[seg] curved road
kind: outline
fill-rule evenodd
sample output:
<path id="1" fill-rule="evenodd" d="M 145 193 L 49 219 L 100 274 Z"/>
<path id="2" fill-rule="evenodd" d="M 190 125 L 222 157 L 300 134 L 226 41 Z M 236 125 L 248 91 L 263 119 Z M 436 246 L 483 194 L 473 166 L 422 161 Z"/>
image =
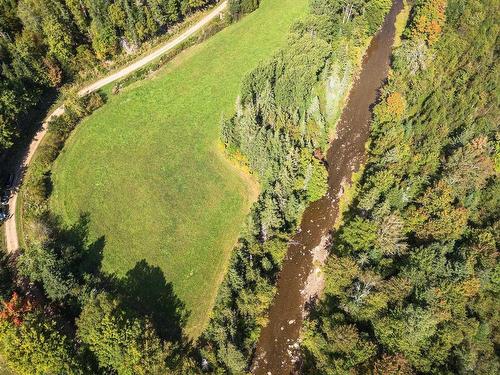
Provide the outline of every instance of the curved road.
<path id="1" fill-rule="evenodd" d="M 186 40 L 205 26 L 223 12 L 227 6 L 227 1 L 224 1 L 197 23 L 188 29 L 179 36 L 173 40 L 168 42 L 159 48 L 128 66 L 100 80 L 81 89 L 78 93 L 81 97 L 101 88 L 106 85 L 126 76 L 150 63 L 167 52 L 171 50 Z M 41 129 L 37 132 L 23 158 L 15 173 L 16 177 L 12 194 L 9 201 L 9 207 L 11 215 L 5 222 L 6 249 L 8 253 L 16 252 L 19 248 L 19 242 L 16 225 L 16 207 L 19 189 L 24 172 L 30 163 L 36 151 L 47 132 L 48 127 L 48 123 L 52 118 L 60 116 L 64 112 L 64 108 L 60 106 L 47 116 L 42 125 Z"/>

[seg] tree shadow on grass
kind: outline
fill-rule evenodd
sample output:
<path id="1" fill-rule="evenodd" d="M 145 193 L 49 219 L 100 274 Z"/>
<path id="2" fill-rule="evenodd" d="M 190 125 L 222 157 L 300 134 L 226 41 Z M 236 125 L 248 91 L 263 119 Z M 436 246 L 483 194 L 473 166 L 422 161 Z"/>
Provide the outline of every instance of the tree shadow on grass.
<path id="1" fill-rule="evenodd" d="M 67 272 L 76 277 L 80 285 L 85 285 L 89 289 L 104 290 L 120 301 L 120 306 L 130 318 L 137 318 L 150 320 L 160 338 L 173 343 L 178 343 L 181 348 L 188 344 L 184 332 L 189 314 L 184 304 L 175 294 L 172 283 L 168 282 L 163 272 L 159 267 L 148 264 L 146 260 L 141 260 L 121 278 L 113 274 L 108 274 L 102 270 L 103 253 L 105 244 L 105 236 L 101 237 L 89 244 L 89 234 L 90 214 L 82 213 L 77 221 L 69 227 L 63 227 L 60 223 L 60 219 L 54 216 L 49 219 L 52 233 L 50 244 L 64 262 L 67 268 Z"/>
<path id="2" fill-rule="evenodd" d="M 60 225 L 58 218 L 53 218 L 54 221 L 52 225 L 55 229 L 51 245 L 54 248 L 64 257 L 66 258 L 72 273 L 78 277 L 84 277 L 84 275 L 97 275 L 101 273 L 101 268 L 103 257 L 103 253 L 105 245 L 105 236 L 101 236 L 93 242 L 89 243 L 89 233 L 90 213 L 81 213 L 78 220 L 70 227 L 64 228 Z"/>
<path id="3" fill-rule="evenodd" d="M 184 341 L 183 331 L 185 327 L 189 313 L 186 309 L 185 305 L 176 295 L 173 289 L 172 283 L 166 281 L 165 275 L 159 267 L 149 265 L 144 259 L 136 263 L 133 269 L 128 271 L 124 278 L 119 281 L 119 291 L 122 297 L 122 304 L 124 309 L 135 315 L 142 317 L 148 317 L 151 321 L 156 329 L 159 336 L 163 339 L 174 342 L 179 342 Z"/>

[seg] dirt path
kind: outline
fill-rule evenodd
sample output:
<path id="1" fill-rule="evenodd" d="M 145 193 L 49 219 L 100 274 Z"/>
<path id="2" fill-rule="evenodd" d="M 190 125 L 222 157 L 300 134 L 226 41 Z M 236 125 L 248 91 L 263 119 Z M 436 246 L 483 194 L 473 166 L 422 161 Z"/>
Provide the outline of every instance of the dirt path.
<path id="1" fill-rule="evenodd" d="M 316 295 L 322 288 L 324 282 L 320 266 L 327 256 L 328 241 L 338 214 L 339 202 L 344 190 L 342 185 L 351 183 L 352 173 L 358 170 L 365 159 L 365 145 L 369 136 L 372 104 L 376 101 L 379 89 L 387 76 L 395 30 L 394 22 L 402 6 L 402 0 L 393 0 L 392 9 L 386 17 L 382 28 L 372 40 L 364 57 L 360 74 L 350 91 L 348 100 L 337 126 L 335 139 L 331 142 L 327 157 L 329 168 L 329 187 L 327 195 L 308 206 L 304 212 L 300 228 L 290 243 L 277 285 L 278 291 L 269 312 L 267 325 L 263 328 L 257 345 L 251 370 L 254 375 L 285 375 L 297 373 L 300 360 L 300 335 L 306 304 L 313 301 Z"/>
<path id="2" fill-rule="evenodd" d="M 137 70 L 145 66 L 182 43 L 200 30 L 223 12 L 227 6 L 227 1 L 224 1 L 201 20 L 174 39 L 166 43 L 146 56 L 120 70 L 81 89 L 78 94 L 82 96 L 98 90 L 106 85 L 124 77 Z M 51 113 L 45 119 L 40 130 L 36 133 L 25 154 L 15 172 L 16 176 L 8 206 L 9 208 L 10 216 L 5 223 L 6 250 L 10 253 L 17 251 L 19 248 L 19 241 L 16 224 L 16 207 L 19 189 L 22 183 L 22 178 L 36 151 L 47 132 L 48 126 L 48 122 L 54 117 L 58 117 L 65 111 L 62 106 L 57 108 Z"/>

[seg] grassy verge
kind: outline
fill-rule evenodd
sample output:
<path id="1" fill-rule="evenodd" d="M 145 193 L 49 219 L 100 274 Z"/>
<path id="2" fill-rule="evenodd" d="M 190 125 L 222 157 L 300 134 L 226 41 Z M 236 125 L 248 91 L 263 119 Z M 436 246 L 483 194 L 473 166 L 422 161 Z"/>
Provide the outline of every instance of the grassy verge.
<path id="1" fill-rule="evenodd" d="M 114 73 L 122 69 L 129 64 L 144 57 L 171 40 L 175 38 L 206 16 L 216 7 L 221 4 L 223 0 L 220 0 L 201 9 L 188 16 L 181 22 L 170 27 L 166 33 L 160 34 L 142 43 L 140 47 L 133 53 L 129 54 L 125 52 L 113 57 L 113 60 L 109 61 L 107 66 L 100 65 L 94 70 L 84 71 L 81 77 L 77 77 L 73 83 L 69 85 L 66 89 L 73 87 L 82 87 L 90 84 L 94 82 L 100 77 L 106 76 Z"/>
<path id="2" fill-rule="evenodd" d="M 122 275 L 142 259 L 161 267 L 167 279 L 190 312 L 187 333 L 195 337 L 205 325 L 231 251 L 251 202 L 249 196 L 252 189 L 237 171 L 221 158 L 217 145 L 221 115 L 232 113 L 242 77 L 282 44 L 292 21 L 305 12 L 307 0 L 266 0 L 259 9 L 202 44 L 181 53 L 151 79 L 132 84 L 119 95 L 110 98 L 109 103 L 83 122 L 69 139 L 53 170 L 54 189 L 50 206 L 68 224 L 74 223 L 82 212 L 90 213 L 91 241 L 104 236 L 105 242 L 103 265 L 104 270 Z"/>

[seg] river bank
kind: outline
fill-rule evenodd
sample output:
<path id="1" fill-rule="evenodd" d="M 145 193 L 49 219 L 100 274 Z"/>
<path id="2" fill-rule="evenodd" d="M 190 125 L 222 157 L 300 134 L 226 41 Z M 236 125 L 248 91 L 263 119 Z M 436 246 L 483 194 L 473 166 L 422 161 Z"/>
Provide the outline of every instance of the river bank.
<path id="1" fill-rule="evenodd" d="M 335 139 L 331 142 L 327 157 L 327 163 L 329 167 L 328 192 L 323 198 L 311 204 L 304 213 L 300 228 L 290 243 L 277 286 L 278 291 L 269 313 L 269 323 L 262 330 L 255 354 L 252 372 L 256 374 L 289 374 L 294 372 L 299 359 L 300 347 L 299 339 L 303 318 L 304 307 L 322 287 L 321 275 L 318 271 L 318 266 L 326 257 L 327 243 L 339 211 L 339 202 L 344 190 L 345 184 L 350 184 L 352 174 L 359 169 L 365 158 L 365 147 L 370 131 L 371 107 L 376 102 L 379 90 L 387 76 L 394 37 L 396 17 L 402 8 L 402 0 L 395 0 L 390 11 L 386 17 L 381 29 L 372 40 L 363 59 L 361 71 L 349 94 L 348 100 L 337 126 Z"/>

